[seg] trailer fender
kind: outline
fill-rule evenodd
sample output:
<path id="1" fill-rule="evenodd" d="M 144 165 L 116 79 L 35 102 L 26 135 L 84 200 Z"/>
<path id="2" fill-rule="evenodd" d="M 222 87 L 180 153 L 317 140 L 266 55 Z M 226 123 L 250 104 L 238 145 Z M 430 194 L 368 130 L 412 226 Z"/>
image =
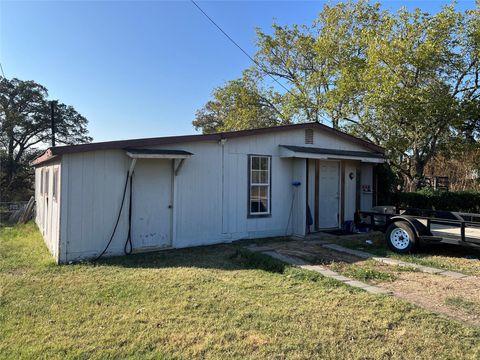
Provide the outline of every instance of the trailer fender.
<path id="1" fill-rule="evenodd" d="M 427 236 L 431 235 L 427 227 L 415 218 L 407 215 L 398 215 L 391 218 L 390 218 L 386 225 L 386 229 L 391 224 L 397 221 L 403 221 L 408 223 L 411 227 L 415 234 L 418 239 L 423 236 Z"/>

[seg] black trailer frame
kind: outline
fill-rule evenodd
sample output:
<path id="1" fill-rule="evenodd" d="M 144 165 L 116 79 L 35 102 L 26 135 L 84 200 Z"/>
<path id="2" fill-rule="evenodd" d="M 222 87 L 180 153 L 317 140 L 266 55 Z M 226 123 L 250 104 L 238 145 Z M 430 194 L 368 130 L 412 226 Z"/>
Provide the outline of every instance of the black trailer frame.
<path id="1" fill-rule="evenodd" d="M 480 214 L 470 213 L 453 212 L 440 210 L 434 210 L 411 208 L 399 210 L 396 214 L 384 214 L 372 211 L 360 211 L 360 216 L 362 220 L 369 219 L 368 225 L 374 230 L 378 230 L 385 233 L 391 224 L 398 222 L 406 222 L 414 233 L 417 239 L 424 242 L 440 242 L 458 245 L 477 247 L 480 248 Z M 432 234 L 432 225 L 445 225 L 454 228 L 460 228 L 460 236 L 436 236 Z M 478 238 L 466 237 L 466 228 L 478 229 L 479 234 Z"/>

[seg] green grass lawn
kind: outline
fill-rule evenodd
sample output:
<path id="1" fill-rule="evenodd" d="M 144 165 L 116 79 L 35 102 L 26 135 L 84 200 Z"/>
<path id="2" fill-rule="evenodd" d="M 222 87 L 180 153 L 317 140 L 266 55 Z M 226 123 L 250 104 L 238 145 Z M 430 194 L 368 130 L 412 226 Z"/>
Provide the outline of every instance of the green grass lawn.
<path id="1" fill-rule="evenodd" d="M 372 259 L 364 261 L 361 265 L 356 264 L 338 263 L 333 263 L 329 266 L 332 270 L 340 273 L 345 276 L 365 282 L 395 281 L 395 275 L 389 272 L 383 271 L 376 268 L 379 263 Z"/>
<path id="2" fill-rule="evenodd" d="M 371 234 L 363 234 L 358 236 L 340 237 L 332 238 L 331 241 L 350 248 L 361 250 L 380 256 L 395 258 L 404 261 L 432 267 L 455 271 L 464 273 L 468 275 L 480 276 L 480 249 L 475 249 L 456 245 L 442 244 L 422 244 L 414 253 L 405 255 L 396 254 L 388 249 L 385 244 L 383 233 L 373 233 Z M 366 244 L 364 239 L 369 239 L 373 240 L 373 244 Z M 477 259 L 470 259 L 467 257 L 474 257 Z"/>
<path id="3" fill-rule="evenodd" d="M 73 358 L 77 359 L 104 358 L 269 358 L 282 359 L 339 358 L 369 358 L 478 359 L 480 355 L 480 330 L 428 312 L 393 298 L 371 295 L 323 278 L 314 273 L 283 266 L 239 250 L 236 245 L 223 245 L 154 253 L 112 259 L 93 264 L 89 263 L 57 267 L 51 260 L 35 224 L 0 229 L 0 359 L 39 358 Z"/>

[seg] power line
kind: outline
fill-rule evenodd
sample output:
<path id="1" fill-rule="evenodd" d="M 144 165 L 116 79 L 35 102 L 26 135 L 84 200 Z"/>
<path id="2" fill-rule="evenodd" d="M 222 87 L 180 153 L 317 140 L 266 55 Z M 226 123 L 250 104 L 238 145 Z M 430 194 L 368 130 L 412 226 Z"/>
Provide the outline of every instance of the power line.
<path id="1" fill-rule="evenodd" d="M 230 36 L 202 9 L 194 0 L 190 0 L 201 13 L 230 41 L 242 52 L 263 71 L 267 75 L 275 82 L 285 90 L 297 99 L 304 103 L 308 108 L 307 104 L 289 89 L 286 87 L 272 75 L 256 60 L 246 51 Z"/>
<path id="2" fill-rule="evenodd" d="M 282 84 L 274 77 L 266 71 L 265 70 L 260 63 L 251 56 L 230 36 L 204 11 L 194 0 L 190 0 L 206 18 L 220 31 L 241 51 L 253 62 L 278 84 L 287 91 L 291 93 L 289 89 L 287 88 Z"/>
<path id="3" fill-rule="evenodd" d="M 256 60 L 249 55 L 239 44 L 222 29 L 205 11 L 193 0 L 191 0 L 191 1 L 209 20 L 215 26 L 231 41 L 234 45 L 244 53 L 247 57 L 258 65 L 259 65 Z"/>

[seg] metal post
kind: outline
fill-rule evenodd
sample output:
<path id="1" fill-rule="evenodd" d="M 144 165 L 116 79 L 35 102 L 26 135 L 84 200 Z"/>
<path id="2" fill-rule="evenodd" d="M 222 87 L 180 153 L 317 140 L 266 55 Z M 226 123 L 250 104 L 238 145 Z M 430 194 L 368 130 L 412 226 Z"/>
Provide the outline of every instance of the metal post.
<path id="1" fill-rule="evenodd" d="M 55 108 L 56 102 L 54 101 L 52 101 L 50 102 L 51 106 L 51 134 L 52 138 L 51 143 L 52 143 L 52 147 L 55 147 L 55 117 L 54 119 L 55 112 Z"/>

